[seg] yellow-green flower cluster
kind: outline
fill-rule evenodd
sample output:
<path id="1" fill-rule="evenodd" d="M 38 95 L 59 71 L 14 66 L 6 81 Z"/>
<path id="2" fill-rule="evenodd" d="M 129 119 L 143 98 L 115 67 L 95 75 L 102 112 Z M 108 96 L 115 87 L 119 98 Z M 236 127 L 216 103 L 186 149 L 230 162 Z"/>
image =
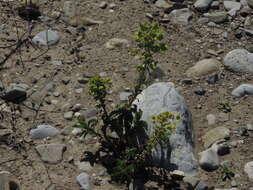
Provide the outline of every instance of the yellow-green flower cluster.
<path id="1" fill-rule="evenodd" d="M 157 115 L 152 116 L 151 120 L 155 125 L 154 131 L 150 137 L 149 142 L 149 146 L 152 147 L 156 146 L 159 143 L 165 142 L 169 137 L 170 136 L 172 131 L 176 129 L 176 122 L 180 119 L 180 115 L 171 113 L 172 112 L 164 112 Z"/>
<path id="2" fill-rule="evenodd" d="M 96 76 L 92 78 L 89 81 L 89 94 L 91 94 L 96 100 L 103 99 L 104 99 L 107 93 L 107 89 L 112 85 L 112 83 L 111 79 L 107 77 L 105 78 L 103 78 L 99 76 Z"/>

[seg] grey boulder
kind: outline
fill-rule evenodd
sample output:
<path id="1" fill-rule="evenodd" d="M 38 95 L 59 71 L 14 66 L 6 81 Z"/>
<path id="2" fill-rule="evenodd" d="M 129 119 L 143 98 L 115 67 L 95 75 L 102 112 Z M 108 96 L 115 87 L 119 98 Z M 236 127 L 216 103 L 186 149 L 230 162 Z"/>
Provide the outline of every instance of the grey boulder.
<path id="1" fill-rule="evenodd" d="M 158 145 L 158 146 L 154 148 L 151 159 L 154 165 L 165 168 L 171 170 L 180 170 L 186 173 L 196 173 L 198 166 L 198 164 L 194 156 L 193 149 L 194 149 L 193 142 L 193 133 L 192 120 L 191 115 L 188 109 L 185 101 L 182 96 L 181 97 L 173 84 L 169 83 L 162 82 L 160 83 L 156 83 L 150 86 L 141 93 L 137 98 L 134 103 L 137 107 L 143 111 L 142 119 L 147 122 L 148 126 L 147 129 L 146 134 L 149 135 L 154 131 L 154 124 L 150 120 L 151 116 L 159 114 L 166 111 L 181 114 L 180 122 L 176 125 L 176 129 L 169 138 L 169 142 L 162 146 Z M 145 137 L 145 133 L 141 135 Z"/>
<path id="2" fill-rule="evenodd" d="M 236 72 L 253 72 L 253 53 L 251 53 L 244 49 L 237 49 L 230 51 L 224 58 L 224 64 L 227 69 Z"/>

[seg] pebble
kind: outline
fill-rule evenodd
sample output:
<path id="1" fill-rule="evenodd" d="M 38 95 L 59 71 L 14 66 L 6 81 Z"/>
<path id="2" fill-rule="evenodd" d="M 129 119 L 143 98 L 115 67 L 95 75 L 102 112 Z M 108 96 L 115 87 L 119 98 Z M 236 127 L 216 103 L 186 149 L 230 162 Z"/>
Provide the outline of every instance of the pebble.
<path id="1" fill-rule="evenodd" d="M 231 51 L 224 57 L 224 64 L 226 68 L 227 69 L 236 72 L 248 72 L 253 73 L 253 53 L 251 53 L 244 49 L 235 49 Z"/>
<path id="2" fill-rule="evenodd" d="M 249 162 L 244 165 L 244 171 L 248 176 L 248 177 L 253 183 L 253 161 Z"/>
<path id="3" fill-rule="evenodd" d="M 170 15 L 170 20 L 171 18 L 172 23 L 182 25 L 188 25 L 190 21 L 192 18 L 193 13 L 187 8 L 183 8 L 185 9 L 178 9 L 171 11 L 172 12 L 168 15 Z"/>
<path id="4" fill-rule="evenodd" d="M 88 174 L 83 172 L 84 173 L 82 173 L 76 177 L 76 179 L 78 183 L 81 187 L 82 190 L 91 190 L 90 179 L 89 175 Z"/>
<path id="5" fill-rule="evenodd" d="M 219 71 L 220 69 L 221 64 L 218 60 L 214 59 L 204 59 L 196 63 L 193 67 L 189 68 L 186 72 L 187 77 L 196 77 L 205 76 L 211 74 L 212 74 Z"/>
<path id="6" fill-rule="evenodd" d="M 208 114 L 206 117 L 208 125 L 212 125 L 216 124 L 216 120 L 217 120 L 216 116 L 213 114 Z"/>
<path id="7" fill-rule="evenodd" d="M 202 12 L 203 11 L 207 11 L 210 7 L 213 1 L 214 0 L 197 0 L 194 4 L 195 9 L 197 9 L 197 10 Z"/>
<path id="8" fill-rule="evenodd" d="M 223 3 L 226 10 L 230 11 L 231 10 L 240 10 L 241 6 L 241 3 L 232 1 L 224 1 Z"/>
<path id="9" fill-rule="evenodd" d="M 232 95 L 236 97 L 243 97 L 245 95 L 253 95 L 253 85 L 251 84 L 241 84 L 241 85 L 232 91 Z"/>
<path id="10" fill-rule="evenodd" d="M 59 130 L 54 127 L 50 125 L 44 124 L 40 125 L 38 125 L 36 129 L 32 129 L 30 132 L 31 137 L 34 139 L 41 139 L 49 137 L 52 137 L 58 135 L 60 133 Z"/>
<path id="11" fill-rule="evenodd" d="M 68 120 L 72 120 L 73 118 L 74 112 L 73 111 L 69 111 L 69 112 L 64 113 L 64 119 Z"/>
<path id="12" fill-rule="evenodd" d="M 211 148 L 208 149 L 204 151 L 199 153 L 200 157 L 199 162 L 200 167 L 204 170 L 208 171 L 212 171 L 218 169 L 219 165 L 219 158 L 216 152 Z"/>
<path id="13" fill-rule="evenodd" d="M 206 91 L 205 89 L 201 88 L 196 88 L 194 91 L 195 94 L 203 96 L 201 95 L 205 95 Z"/>
<path id="14" fill-rule="evenodd" d="M 23 83 L 11 83 L 6 89 L 6 91 L 2 94 L 0 94 L 0 97 L 5 100 L 7 101 L 14 102 L 19 102 L 25 100 L 27 95 L 27 91 L 29 88 L 29 86 Z"/>
<path id="15" fill-rule="evenodd" d="M 58 42 L 60 38 L 57 32 L 56 31 L 48 30 L 44 30 L 46 31 L 42 31 L 35 35 L 32 40 L 35 44 L 45 46 L 50 46 L 54 45 Z"/>
<path id="16" fill-rule="evenodd" d="M 216 24 L 220 24 L 225 22 L 228 21 L 228 16 L 227 12 L 221 11 L 216 11 L 218 12 L 206 13 L 203 15 L 208 18 L 209 18 L 210 21 L 216 23 Z"/>
<path id="17" fill-rule="evenodd" d="M 104 9 L 107 7 L 107 2 L 104 1 L 99 4 L 99 8 Z"/>

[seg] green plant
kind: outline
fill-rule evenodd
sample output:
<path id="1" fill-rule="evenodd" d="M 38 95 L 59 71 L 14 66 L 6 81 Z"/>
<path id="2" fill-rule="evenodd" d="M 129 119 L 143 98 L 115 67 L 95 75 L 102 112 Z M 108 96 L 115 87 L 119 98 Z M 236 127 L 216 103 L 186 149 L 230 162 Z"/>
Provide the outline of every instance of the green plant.
<path id="1" fill-rule="evenodd" d="M 232 167 L 226 166 L 222 166 L 220 169 L 221 176 L 223 181 L 226 181 L 227 179 L 231 180 L 232 178 L 233 176 L 234 178 L 234 171 Z"/>
<path id="2" fill-rule="evenodd" d="M 97 123 L 97 119 L 91 119 L 87 121 L 86 120 L 84 117 L 78 117 L 78 123 L 72 127 L 83 129 L 82 130 L 82 131 L 81 135 L 84 139 L 88 133 L 89 134 L 96 136 L 100 136 L 100 134 L 96 132 L 94 128 Z"/>
<path id="3" fill-rule="evenodd" d="M 152 149 L 159 144 L 167 142 L 171 133 L 175 128 L 175 121 L 179 120 L 180 116 L 169 112 L 166 112 L 155 115 L 151 119 L 154 124 L 154 132 L 149 136 L 143 137 L 147 128 L 147 123 L 141 119 L 142 117 L 142 110 L 138 109 L 133 103 L 137 96 L 142 90 L 143 85 L 147 82 L 148 76 L 156 67 L 156 62 L 153 57 L 154 54 L 164 51 L 166 49 L 166 45 L 160 41 L 164 38 L 162 32 L 157 23 L 142 23 L 139 30 L 136 34 L 137 49 L 132 50 L 132 53 L 139 53 L 142 61 L 142 63 L 137 66 L 138 78 L 132 94 L 129 98 L 128 103 L 117 105 L 114 110 L 109 110 L 106 104 L 106 98 L 109 89 L 112 85 L 112 81 L 108 78 L 104 78 L 97 76 L 90 79 L 89 84 L 89 93 L 97 102 L 97 107 L 100 111 L 101 120 L 104 122 L 99 126 L 97 130 L 94 129 L 94 123 L 88 123 L 84 120 L 79 120 L 79 125 L 83 128 L 85 133 L 91 133 L 99 138 L 103 151 L 106 151 L 110 157 L 110 162 L 108 168 L 113 180 L 120 182 L 128 182 L 140 173 L 146 172 L 146 167 L 149 166 Z M 113 132 L 117 133 L 117 137 L 113 137 L 109 134 Z M 137 135 L 141 133 L 142 139 Z"/>

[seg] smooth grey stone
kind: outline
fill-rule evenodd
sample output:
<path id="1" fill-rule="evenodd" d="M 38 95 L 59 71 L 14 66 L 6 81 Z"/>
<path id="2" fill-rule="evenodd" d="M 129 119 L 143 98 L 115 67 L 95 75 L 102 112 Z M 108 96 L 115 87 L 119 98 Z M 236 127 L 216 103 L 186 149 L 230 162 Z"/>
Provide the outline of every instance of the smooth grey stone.
<path id="1" fill-rule="evenodd" d="M 198 0 L 194 3 L 194 7 L 199 11 L 207 11 L 210 7 L 213 1 L 214 0 Z"/>
<path id="2" fill-rule="evenodd" d="M 244 49 L 237 49 L 230 51 L 224 58 L 224 64 L 227 69 L 236 72 L 253 72 L 253 53 L 251 53 Z"/>
<path id="3" fill-rule="evenodd" d="M 248 176 L 249 179 L 251 179 L 249 180 L 253 182 L 253 161 L 251 161 L 247 163 L 244 165 L 244 171 Z"/>
<path id="4" fill-rule="evenodd" d="M 153 149 L 152 159 L 154 165 L 172 170 L 176 169 L 182 171 L 186 173 L 194 173 L 197 171 L 198 165 L 193 152 L 193 135 L 192 120 L 190 111 L 189 111 L 185 101 L 182 96 L 181 97 L 173 84 L 169 83 L 162 82 L 160 83 L 156 83 L 143 90 L 141 94 L 137 98 L 134 103 L 137 107 L 143 111 L 142 119 L 148 123 L 146 134 L 149 135 L 154 131 L 154 124 L 150 121 L 150 117 L 166 111 L 181 114 L 180 122 L 176 124 L 176 129 L 169 138 L 169 142 L 161 147 L 160 145 L 159 145 Z M 144 136 L 143 131 L 137 132 L 137 139 L 132 139 L 142 144 Z"/>
<path id="5" fill-rule="evenodd" d="M 30 132 L 31 137 L 35 139 L 41 139 L 49 137 L 52 137 L 58 135 L 60 133 L 59 130 L 54 127 L 53 127 L 50 125 L 42 124 L 44 125 L 38 125 L 36 129 L 32 129 Z"/>
<path id="6" fill-rule="evenodd" d="M 232 95 L 238 97 L 243 97 L 245 95 L 253 95 L 253 85 L 251 84 L 241 84 L 241 85 L 232 91 Z"/>
<path id="7" fill-rule="evenodd" d="M 18 102 L 26 99 L 27 93 L 28 87 L 29 89 L 28 85 L 21 83 L 11 83 L 7 88 L 5 92 L 1 96 L 3 99 L 7 101 Z"/>
<path id="8" fill-rule="evenodd" d="M 48 30 L 44 30 L 46 31 L 42 31 L 37 34 L 33 37 L 32 41 L 36 44 L 44 46 L 50 46 L 56 44 L 59 40 L 60 38 L 57 32 L 56 31 Z"/>
<path id="9" fill-rule="evenodd" d="M 90 179 L 89 175 L 88 174 L 83 172 L 84 173 L 82 173 L 76 177 L 76 179 L 78 183 L 81 187 L 82 190 L 91 190 Z"/>
<path id="10" fill-rule="evenodd" d="M 240 10 L 241 6 L 241 3 L 232 1 L 225 1 L 223 2 L 225 9 L 229 11 L 233 9 L 238 10 Z"/>
<path id="11" fill-rule="evenodd" d="M 74 112 L 73 111 L 69 111 L 69 112 L 64 113 L 64 119 L 68 120 L 72 120 L 73 116 L 74 116 Z"/>
<path id="12" fill-rule="evenodd" d="M 199 153 L 200 157 L 199 163 L 201 168 L 204 170 L 208 171 L 212 171 L 218 169 L 219 165 L 219 158 L 216 152 L 211 148 L 208 149 L 204 151 Z"/>

